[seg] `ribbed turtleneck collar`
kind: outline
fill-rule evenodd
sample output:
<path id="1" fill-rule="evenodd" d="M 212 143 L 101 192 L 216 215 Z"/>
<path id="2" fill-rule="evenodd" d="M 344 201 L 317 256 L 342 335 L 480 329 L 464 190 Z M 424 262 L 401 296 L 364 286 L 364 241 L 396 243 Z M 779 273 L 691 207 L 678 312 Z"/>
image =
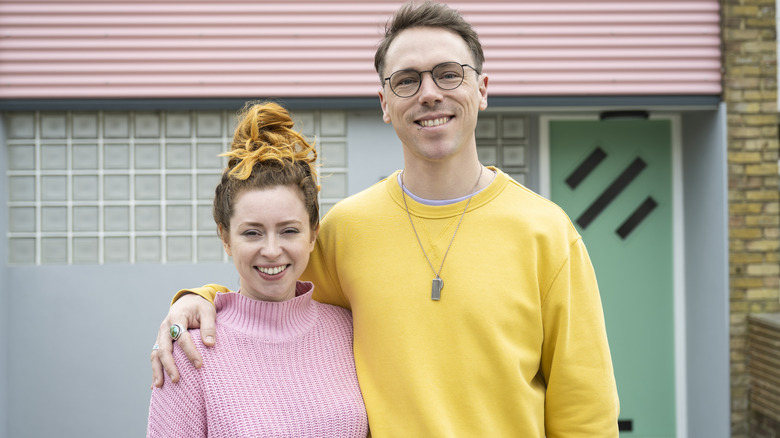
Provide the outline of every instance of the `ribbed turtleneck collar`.
<path id="1" fill-rule="evenodd" d="M 262 301 L 251 299 L 238 293 L 220 293 L 216 295 L 215 303 L 217 314 L 217 323 L 227 325 L 252 337 L 272 341 L 283 341 L 306 333 L 314 324 L 317 318 L 317 309 L 312 300 L 312 292 L 315 286 L 310 282 L 304 282 L 298 281 L 296 287 L 296 297 L 286 301 L 278 302 Z"/>

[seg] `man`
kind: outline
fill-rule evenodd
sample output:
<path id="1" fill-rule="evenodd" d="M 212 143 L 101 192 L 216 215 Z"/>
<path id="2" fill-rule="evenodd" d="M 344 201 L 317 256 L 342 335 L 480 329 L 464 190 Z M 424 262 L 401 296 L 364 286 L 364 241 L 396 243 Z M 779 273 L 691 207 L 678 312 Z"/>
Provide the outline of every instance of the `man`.
<path id="1" fill-rule="evenodd" d="M 417 5 L 408 3 L 396 12 L 377 51 L 374 63 L 383 85 L 379 93 L 384 122 L 391 123 L 403 145 L 404 170 L 334 206 L 322 222 L 318 241 L 304 278 L 315 282 L 315 299 L 352 309 L 354 321 L 354 350 L 358 375 L 373 437 L 424 436 L 588 437 L 617 436 L 618 401 L 597 284 L 583 241 L 561 209 L 512 180 L 498 169 L 482 167 L 478 159 L 474 134 L 478 112 L 487 108 L 488 76 L 482 72 L 483 54 L 477 35 L 456 11 L 432 1 Z M 204 339 L 214 333 L 213 306 L 194 294 L 185 294 L 171 309 L 158 334 L 159 349 L 151 353 L 155 385 L 162 385 L 164 368 L 174 382 L 179 378 L 171 356 L 170 326 L 200 326 Z M 185 333 L 179 341 L 197 367 L 200 357 Z M 207 298 L 226 289 L 210 285 L 192 291 Z"/>

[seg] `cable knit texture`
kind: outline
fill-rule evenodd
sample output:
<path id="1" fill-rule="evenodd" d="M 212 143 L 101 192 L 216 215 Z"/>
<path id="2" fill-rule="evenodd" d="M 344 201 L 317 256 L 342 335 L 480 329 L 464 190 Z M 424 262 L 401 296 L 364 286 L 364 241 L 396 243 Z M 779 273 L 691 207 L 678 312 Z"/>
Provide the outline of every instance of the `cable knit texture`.
<path id="1" fill-rule="evenodd" d="M 313 284 L 306 282 L 297 282 L 296 298 L 283 302 L 269 302 L 253 300 L 236 293 L 219 294 L 215 303 L 217 311 L 217 342 L 215 347 L 205 349 L 198 330 L 190 331 L 196 346 L 203 356 L 204 364 L 200 370 L 193 368 L 176 342 L 173 355 L 181 375 L 178 384 L 166 379 L 163 388 L 154 388 L 151 399 L 147 437 L 365 437 L 368 432 L 367 417 L 356 375 L 352 346 L 352 321 L 349 310 L 312 301 Z"/>

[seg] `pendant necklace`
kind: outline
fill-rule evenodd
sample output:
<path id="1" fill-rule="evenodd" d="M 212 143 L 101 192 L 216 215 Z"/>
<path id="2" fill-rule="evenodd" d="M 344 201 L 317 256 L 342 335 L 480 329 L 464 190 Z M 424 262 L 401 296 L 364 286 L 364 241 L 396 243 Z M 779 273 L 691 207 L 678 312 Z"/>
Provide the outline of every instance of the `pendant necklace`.
<path id="1" fill-rule="evenodd" d="M 484 167 L 480 165 L 480 172 L 477 180 L 469 195 L 468 200 L 453 234 L 450 242 L 445 252 L 438 272 L 434 268 L 428 256 L 425 251 L 414 225 L 408 207 L 405 195 L 405 187 L 403 181 L 403 170 L 401 174 L 401 181 L 402 195 L 406 212 L 415 235 L 422 251 L 427 261 L 435 276 L 432 281 L 431 300 L 438 301 L 441 297 L 441 291 L 443 287 L 443 281 L 440 276 L 442 270 L 448 253 L 454 241 L 456 235 L 467 210 L 471 200 L 479 184 Z"/>

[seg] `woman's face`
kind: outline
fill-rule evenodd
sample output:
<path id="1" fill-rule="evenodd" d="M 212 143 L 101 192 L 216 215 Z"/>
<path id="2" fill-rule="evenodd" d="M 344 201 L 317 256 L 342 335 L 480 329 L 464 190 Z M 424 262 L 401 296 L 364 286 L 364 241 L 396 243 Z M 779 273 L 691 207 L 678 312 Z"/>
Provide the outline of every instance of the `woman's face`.
<path id="1" fill-rule="evenodd" d="M 269 188 L 244 191 L 239 194 L 235 202 L 233 216 L 230 221 L 230 233 L 223 233 L 223 245 L 228 255 L 232 257 L 240 278 L 240 293 L 251 298 L 264 301 L 284 301 L 295 297 L 296 282 L 307 266 L 310 254 L 314 247 L 317 231 L 311 229 L 307 212 L 299 189 L 289 186 L 277 186 Z"/>

